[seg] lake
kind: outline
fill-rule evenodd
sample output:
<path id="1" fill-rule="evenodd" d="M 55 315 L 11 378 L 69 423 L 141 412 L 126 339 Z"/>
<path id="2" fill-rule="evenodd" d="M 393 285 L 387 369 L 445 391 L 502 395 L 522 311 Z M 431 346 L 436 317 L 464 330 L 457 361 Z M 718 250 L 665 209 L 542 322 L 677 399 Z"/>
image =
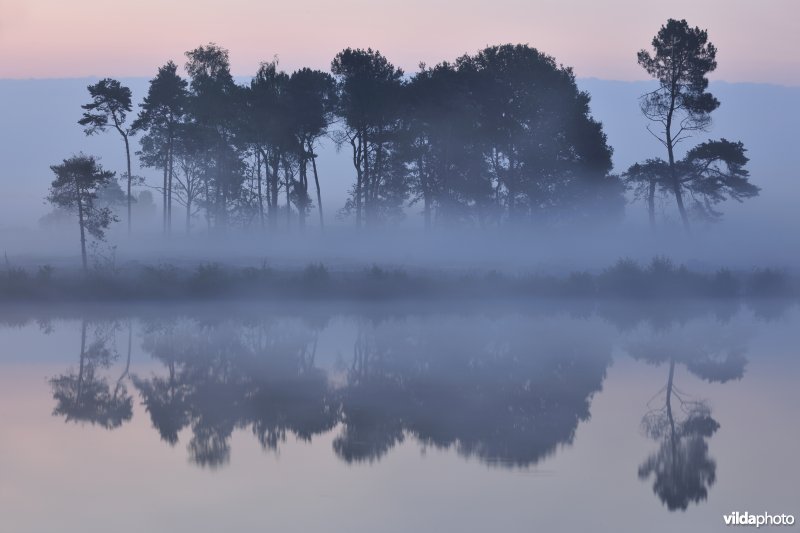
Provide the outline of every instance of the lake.
<path id="1" fill-rule="evenodd" d="M 11 532 L 208 532 L 231 531 L 437 532 L 534 531 L 621 532 L 725 531 L 723 515 L 738 511 L 798 514 L 800 371 L 800 308 L 774 301 L 752 306 L 731 303 L 689 302 L 640 305 L 573 301 L 520 306 L 458 304 L 336 305 L 198 304 L 172 307 L 100 306 L 64 309 L 30 306 L 0 311 L 0 530 Z"/>

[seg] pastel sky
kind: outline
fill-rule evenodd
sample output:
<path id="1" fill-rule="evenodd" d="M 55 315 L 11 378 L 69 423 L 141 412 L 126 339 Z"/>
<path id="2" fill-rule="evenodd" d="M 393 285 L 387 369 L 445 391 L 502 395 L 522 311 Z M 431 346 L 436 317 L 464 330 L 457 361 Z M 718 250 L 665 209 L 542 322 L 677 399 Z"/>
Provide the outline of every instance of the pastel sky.
<path id="1" fill-rule="evenodd" d="M 526 42 L 556 57 L 559 62 L 574 67 L 577 76 L 627 80 L 644 79 L 646 74 L 636 65 L 635 52 L 646 45 L 667 17 L 685 18 L 692 24 L 707 28 L 719 51 L 715 79 L 800 85 L 800 0 L 676 0 L 656 2 L 649 0 L 271 0 L 138 0 L 132 3 L 115 0 L 0 0 L 0 78 L 29 78 L 107 76 L 152 76 L 157 66 L 170 59 L 183 63 L 183 52 L 210 40 L 230 49 L 234 74 L 247 75 L 255 71 L 259 62 L 277 56 L 285 70 L 303 66 L 327 68 L 333 55 L 346 46 L 378 48 L 397 65 L 413 72 L 420 61 L 432 64 L 493 43 Z"/>

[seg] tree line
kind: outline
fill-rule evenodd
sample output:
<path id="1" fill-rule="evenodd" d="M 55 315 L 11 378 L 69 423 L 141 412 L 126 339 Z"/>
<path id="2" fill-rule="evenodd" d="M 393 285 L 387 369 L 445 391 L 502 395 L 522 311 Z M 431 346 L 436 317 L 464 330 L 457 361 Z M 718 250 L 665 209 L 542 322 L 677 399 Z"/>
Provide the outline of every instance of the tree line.
<path id="1" fill-rule="evenodd" d="M 740 200 L 759 193 L 748 180 L 744 145 L 726 140 L 704 142 L 688 152 L 685 160 L 676 160 L 674 147 L 692 132 L 706 130 L 718 102 L 707 90 L 707 74 L 716 68 L 715 51 L 704 30 L 670 19 L 653 40 L 653 52 L 639 51 L 638 61 L 658 82 L 658 88 L 642 97 L 642 112 L 658 126 L 650 130 L 667 148 L 668 160 L 650 159 L 618 175 L 612 174 L 611 150 L 601 124 L 590 115 L 590 94 L 578 89 L 573 71 L 527 44 L 494 46 L 406 75 L 377 50 L 346 48 L 332 59 L 330 72 L 303 68 L 290 73 L 280 70 L 276 60 L 262 63 L 248 84 L 237 83 L 231 73 L 228 50 L 212 43 L 186 52 L 185 77 L 172 60 L 159 68 L 135 116 L 131 90 L 110 77 L 88 87 L 90 99 L 79 122 L 89 135 L 105 131 L 117 132 L 124 144 L 127 166 L 122 178 L 129 233 L 131 228 L 132 187 L 140 183 L 131 171 L 131 139 L 138 136 L 140 165 L 159 170 L 164 233 L 173 232 L 173 208 L 182 210 L 186 233 L 195 220 L 203 220 L 208 230 L 224 230 L 230 226 L 270 228 L 303 226 L 315 208 L 323 228 L 323 171 L 318 164 L 319 145 L 327 138 L 351 156 L 353 177 L 341 216 L 351 217 L 357 227 L 381 225 L 402 217 L 409 206 L 421 210 L 426 229 L 435 225 L 500 226 L 511 223 L 554 225 L 622 215 L 627 188 L 646 203 L 654 225 L 656 195 L 673 195 L 687 229 L 690 215 L 719 216 L 713 206 L 728 198 Z M 95 226 L 95 237 L 116 217 L 95 206 L 101 188 L 113 186 L 95 158 L 81 154 L 52 167 L 57 176 L 84 176 L 70 185 L 75 192 L 65 200 L 54 181 L 50 201 L 78 212 L 80 225 Z"/>
<path id="2" fill-rule="evenodd" d="M 130 137 L 138 136 L 140 163 L 163 172 L 161 189 L 164 231 L 171 230 L 175 203 L 184 208 L 187 230 L 194 215 L 202 215 L 208 228 L 224 228 L 232 224 L 275 227 L 279 224 L 303 226 L 313 206 L 323 224 L 318 145 L 326 136 L 351 153 L 355 179 L 342 213 L 353 216 L 356 226 L 376 225 L 402 215 L 404 207 L 420 203 L 427 227 L 449 221 L 497 224 L 510 219 L 553 218 L 587 200 L 619 210 L 622 189 L 617 178 L 610 176 L 611 152 L 600 124 L 589 116 L 589 95 L 577 88 L 572 70 L 557 65 L 554 59 L 526 45 L 497 46 L 428 68 L 408 77 L 377 50 L 345 49 L 332 60 L 330 73 L 304 68 L 289 74 L 278 69 L 277 61 L 263 63 L 248 85 L 237 84 L 231 74 L 228 51 L 212 43 L 187 52 L 184 79 L 173 61 L 159 68 L 135 118 L 129 121 L 133 108 L 131 91 L 116 80 L 106 78 L 89 87 L 90 99 L 80 123 L 88 134 L 114 129 L 123 140 L 128 161 L 131 157 Z M 129 167 L 124 177 L 129 215 L 134 180 Z"/>

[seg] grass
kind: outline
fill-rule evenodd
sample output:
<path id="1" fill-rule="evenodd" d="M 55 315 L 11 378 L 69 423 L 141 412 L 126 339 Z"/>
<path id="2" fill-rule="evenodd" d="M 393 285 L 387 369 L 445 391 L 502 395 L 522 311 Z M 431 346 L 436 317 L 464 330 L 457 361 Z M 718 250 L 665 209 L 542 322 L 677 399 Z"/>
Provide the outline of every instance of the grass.
<path id="1" fill-rule="evenodd" d="M 798 298 L 798 281 L 783 270 L 768 268 L 739 273 L 724 269 L 713 272 L 694 271 L 657 256 L 646 266 L 626 258 L 599 272 L 569 272 L 560 276 L 539 274 L 508 275 L 494 271 L 463 274 L 443 271 L 411 274 L 401 269 L 386 269 L 376 265 L 359 271 L 331 271 L 322 263 L 311 264 L 303 269 L 277 270 L 264 265 L 257 267 L 229 267 L 216 263 L 202 264 L 194 268 L 180 268 L 167 264 L 108 269 L 97 268 L 87 273 L 43 266 L 33 269 L 7 266 L 0 274 L 0 302 L 178 301 L 230 299 L 273 300 L 338 300 L 375 301 L 409 299 L 472 299 L 483 300 L 561 298 L 646 300 Z"/>

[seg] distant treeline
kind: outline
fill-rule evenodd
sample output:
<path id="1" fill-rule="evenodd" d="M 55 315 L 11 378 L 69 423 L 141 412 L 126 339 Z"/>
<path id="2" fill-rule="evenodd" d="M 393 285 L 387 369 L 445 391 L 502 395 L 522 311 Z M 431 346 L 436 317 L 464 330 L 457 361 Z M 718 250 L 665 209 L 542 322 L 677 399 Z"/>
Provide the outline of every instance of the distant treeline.
<path id="1" fill-rule="evenodd" d="M 450 271 L 411 273 L 401 269 L 389 269 L 376 266 L 362 270 L 332 271 L 319 262 L 297 270 L 278 270 L 267 266 L 238 268 L 209 264 L 183 269 L 168 265 L 148 266 L 133 266 L 123 269 L 95 269 L 87 275 L 75 270 L 58 271 L 48 266 L 37 269 L 8 268 L 0 272 L 0 301 L 13 302 L 148 302 L 216 300 L 284 301 L 438 301 L 526 301 L 553 298 L 655 300 L 686 299 L 793 299 L 800 296 L 800 287 L 796 278 L 779 269 L 757 269 L 747 272 L 735 272 L 723 269 L 712 273 L 698 271 L 675 265 L 665 258 L 656 258 L 645 267 L 627 258 L 598 273 L 574 272 L 560 276 L 531 273 L 515 275 L 503 274 L 495 271 L 459 273 Z"/>

